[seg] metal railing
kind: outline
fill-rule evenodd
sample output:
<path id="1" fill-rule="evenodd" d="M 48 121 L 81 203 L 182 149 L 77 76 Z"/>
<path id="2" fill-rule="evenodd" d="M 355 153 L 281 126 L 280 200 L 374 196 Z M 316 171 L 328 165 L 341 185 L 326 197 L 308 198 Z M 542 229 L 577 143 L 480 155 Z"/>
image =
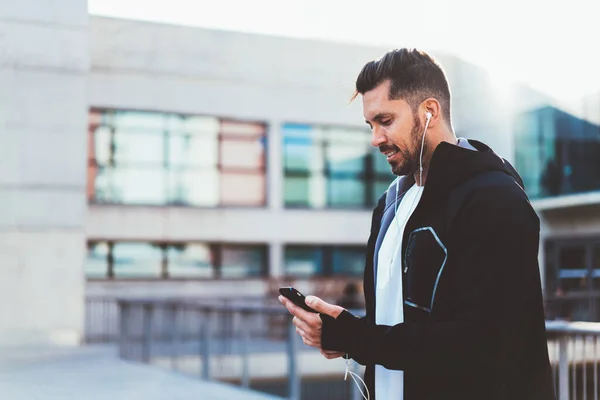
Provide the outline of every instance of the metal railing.
<path id="1" fill-rule="evenodd" d="M 319 370 L 314 374 L 322 376 L 319 390 L 306 384 L 304 375 L 299 372 L 300 361 L 320 366 L 324 364 L 318 352 L 302 344 L 286 310 L 277 303 L 254 298 L 231 301 L 173 300 L 119 300 L 118 339 L 119 354 L 122 358 L 160 366 L 208 380 L 218 380 L 296 400 L 306 398 L 359 399 L 360 395 L 351 381 L 342 381 L 343 369 L 336 368 L 328 371 Z M 548 345 L 556 393 L 559 400 L 600 400 L 598 374 L 600 355 L 600 323 L 547 321 Z"/>
<path id="2" fill-rule="evenodd" d="M 559 400 L 584 400 L 591 399 L 598 400 L 599 385 L 598 380 L 598 367 L 600 345 L 599 341 L 600 333 L 600 323 L 578 322 L 548 321 L 546 325 L 548 334 L 548 345 L 553 373 L 555 388 Z"/>
<path id="3" fill-rule="evenodd" d="M 218 301 L 213 302 L 170 300 L 119 300 L 120 320 L 120 331 L 118 341 L 120 358 L 156 365 L 207 380 L 218 380 L 296 400 L 312 398 L 351 399 L 357 398 L 350 380 L 343 382 L 343 367 L 332 368 L 328 371 L 318 370 L 319 382 L 313 383 L 299 371 L 300 363 L 312 365 L 323 365 L 320 353 L 304 345 L 296 333 L 289 314 L 277 301 L 270 304 L 258 301 L 254 303 L 235 301 L 224 304 Z"/>
<path id="4" fill-rule="evenodd" d="M 85 302 L 84 342 L 87 344 L 104 343 L 117 343 L 119 336 L 119 317 L 118 298 L 107 296 L 87 296 Z M 175 298 L 167 301 L 178 302 L 221 305 L 225 306 L 239 304 L 254 304 L 259 305 L 273 303 L 273 300 L 269 301 L 263 297 L 251 296 L 253 297 L 241 297 L 233 299 L 229 298 L 211 298 L 205 297 L 183 298 Z M 161 301 L 159 298 L 152 301 Z"/>
<path id="5" fill-rule="evenodd" d="M 111 297 L 87 296 L 85 304 L 84 342 L 88 344 L 97 343 L 107 343 L 116 342 L 119 334 L 119 312 L 117 304 L 117 299 Z"/>

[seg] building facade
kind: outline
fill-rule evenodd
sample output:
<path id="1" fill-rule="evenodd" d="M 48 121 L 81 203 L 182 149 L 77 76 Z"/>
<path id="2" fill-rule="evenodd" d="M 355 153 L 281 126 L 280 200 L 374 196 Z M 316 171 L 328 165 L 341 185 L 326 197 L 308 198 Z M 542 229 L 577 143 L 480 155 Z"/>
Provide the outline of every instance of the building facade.
<path id="1" fill-rule="evenodd" d="M 523 173 L 528 192 L 542 221 L 542 239 L 540 255 L 544 272 L 548 318 L 590 321 L 600 321 L 600 194 L 600 94 L 585 97 L 580 104 L 566 108 L 547 106 L 531 109 L 519 115 L 515 127 L 517 167 Z"/>
<path id="2" fill-rule="evenodd" d="M 312 292 L 319 291 L 311 282 L 342 292 L 334 283 L 361 279 L 372 208 L 393 179 L 385 159 L 370 144 L 370 133 L 363 118 L 359 100 L 349 104 L 355 79 L 363 64 L 382 55 L 387 49 L 93 17 L 90 22 L 91 68 L 88 80 L 89 106 L 88 237 L 87 293 L 96 295 L 263 295 L 271 293 L 271 285 L 290 280 Z M 512 88 L 500 93 L 485 71 L 451 56 L 438 56 L 452 83 L 455 129 L 458 135 L 483 140 L 507 158 L 512 160 L 511 118 L 513 114 Z"/>

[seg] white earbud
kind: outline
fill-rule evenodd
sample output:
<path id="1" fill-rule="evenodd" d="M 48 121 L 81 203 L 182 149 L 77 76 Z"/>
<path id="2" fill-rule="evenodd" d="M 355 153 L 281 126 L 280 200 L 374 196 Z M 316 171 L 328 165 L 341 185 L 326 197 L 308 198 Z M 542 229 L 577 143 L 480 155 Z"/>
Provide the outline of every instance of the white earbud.
<path id="1" fill-rule="evenodd" d="M 432 113 L 430 112 L 426 112 L 425 115 L 428 121 L 432 118 Z"/>

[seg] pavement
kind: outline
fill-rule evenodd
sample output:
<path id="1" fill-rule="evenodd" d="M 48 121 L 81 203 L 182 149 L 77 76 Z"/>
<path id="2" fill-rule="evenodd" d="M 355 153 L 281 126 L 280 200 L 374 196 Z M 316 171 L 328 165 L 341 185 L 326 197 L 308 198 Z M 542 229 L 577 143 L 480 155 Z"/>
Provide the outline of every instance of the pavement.
<path id="1" fill-rule="evenodd" d="M 8 400 L 63 400 L 67 399 L 88 400 L 223 400 L 270 400 L 281 399 L 267 394 L 243 389 L 221 383 L 204 381 L 152 366 L 123 361 L 118 358 L 114 346 L 89 346 L 91 347 L 25 348 L 0 348 L 0 398 Z"/>

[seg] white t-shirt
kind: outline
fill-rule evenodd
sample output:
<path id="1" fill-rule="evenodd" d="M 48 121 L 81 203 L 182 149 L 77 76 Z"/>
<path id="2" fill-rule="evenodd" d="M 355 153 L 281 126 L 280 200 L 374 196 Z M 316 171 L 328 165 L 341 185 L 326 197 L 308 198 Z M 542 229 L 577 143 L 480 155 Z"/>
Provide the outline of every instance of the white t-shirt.
<path id="1" fill-rule="evenodd" d="M 375 323 L 379 325 L 387 325 L 392 326 L 404 322 L 402 279 L 402 239 L 406 224 L 419 202 L 424 188 L 414 184 L 405 194 L 397 209 L 396 214 L 387 230 L 378 253 L 378 259 L 375 296 L 376 300 Z M 404 392 L 404 371 L 389 370 L 380 365 L 375 365 L 375 390 L 379 399 L 403 400 Z M 389 190 L 395 190 L 394 186 Z"/>

